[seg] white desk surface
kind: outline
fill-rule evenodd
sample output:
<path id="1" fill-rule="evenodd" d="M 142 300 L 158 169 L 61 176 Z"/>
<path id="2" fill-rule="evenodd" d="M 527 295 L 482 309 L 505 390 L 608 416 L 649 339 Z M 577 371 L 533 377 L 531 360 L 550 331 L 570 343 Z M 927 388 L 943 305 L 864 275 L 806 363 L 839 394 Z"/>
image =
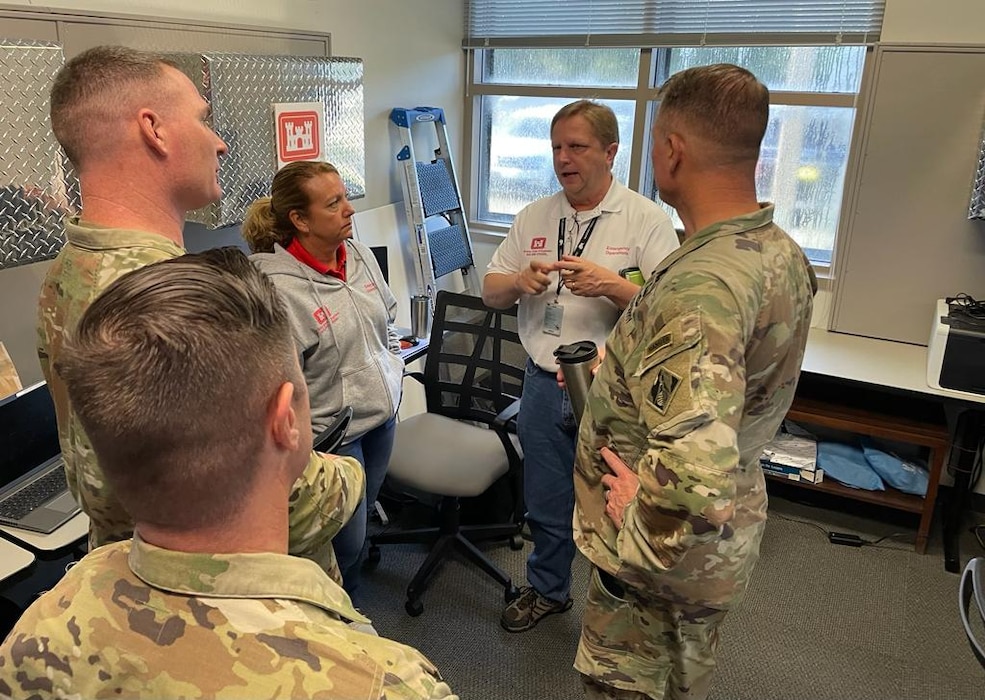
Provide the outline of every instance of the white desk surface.
<path id="1" fill-rule="evenodd" d="M 1 530 L 19 541 L 36 550 L 45 551 L 53 551 L 69 545 L 76 541 L 88 536 L 89 524 L 89 517 L 84 513 L 79 513 L 67 522 L 49 534 L 44 534 L 8 526 L 0 526 Z"/>
<path id="2" fill-rule="evenodd" d="M 3 580 L 30 566 L 34 562 L 35 558 L 34 554 L 6 540 L 0 538 L 0 580 Z"/>
<path id="3" fill-rule="evenodd" d="M 809 335 L 802 371 L 925 394 L 985 404 L 985 396 L 971 393 L 931 387 L 927 382 L 927 347 L 833 332 L 818 328 L 811 328 Z"/>

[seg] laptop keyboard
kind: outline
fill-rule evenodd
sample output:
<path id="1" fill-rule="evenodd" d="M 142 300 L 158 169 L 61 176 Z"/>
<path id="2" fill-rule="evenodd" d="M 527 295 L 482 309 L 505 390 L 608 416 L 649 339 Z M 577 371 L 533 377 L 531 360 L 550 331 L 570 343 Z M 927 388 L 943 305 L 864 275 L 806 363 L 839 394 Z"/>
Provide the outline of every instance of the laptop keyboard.
<path id="1" fill-rule="evenodd" d="M 20 519 L 67 488 L 67 483 L 64 468 L 58 468 L 49 472 L 23 489 L 5 498 L 0 504 L 0 517 L 12 520 Z"/>

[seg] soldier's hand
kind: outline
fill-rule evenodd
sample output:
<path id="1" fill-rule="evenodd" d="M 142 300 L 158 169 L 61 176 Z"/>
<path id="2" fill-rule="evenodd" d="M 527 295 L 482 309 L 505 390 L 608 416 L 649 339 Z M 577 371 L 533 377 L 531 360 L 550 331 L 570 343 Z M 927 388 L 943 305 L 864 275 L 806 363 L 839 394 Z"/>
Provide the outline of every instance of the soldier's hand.
<path id="1" fill-rule="evenodd" d="M 617 273 L 586 259 L 569 255 L 564 255 L 561 260 L 553 266 L 559 270 L 565 287 L 577 296 L 592 297 L 606 296 L 611 293 L 613 284 L 617 284 L 621 279 Z"/>
<path id="2" fill-rule="evenodd" d="M 551 283 L 551 279 L 549 275 L 555 268 L 553 263 L 548 263 L 537 261 L 531 261 L 530 265 L 517 273 L 515 285 L 518 291 L 524 295 L 535 295 L 540 294 L 547 290 Z"/>
<path id="3" fill-rule="evenodd" d="M 637 476 L 621 459 L 617 454 L 607 447 L 601 447 L 600 454 L 611 472 L 601 477 L 606 506 L 605 510 L 606 514 L 618 529 L 622 529 L 625 509 L 636 496 L 639 486 L 639 480 Z"/>

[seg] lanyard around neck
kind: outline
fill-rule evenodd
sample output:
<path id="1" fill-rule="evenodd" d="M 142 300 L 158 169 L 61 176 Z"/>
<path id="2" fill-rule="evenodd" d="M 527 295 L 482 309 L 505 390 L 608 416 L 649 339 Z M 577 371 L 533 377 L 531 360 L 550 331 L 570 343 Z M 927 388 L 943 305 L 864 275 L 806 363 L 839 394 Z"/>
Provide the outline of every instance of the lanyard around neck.
<path id="1" fill-rule="evenodd" d="M 579 241 L 571 253 L 575 257 L 580 257 L 583 253 L 598 221 L 601 215 L 592 219 L 581 236 Z M 564 254 L 564 247 L 566 223 L 566 217 L 562 217 L 559 222 L 558 233 L 557 258 L 559 262 Z M 563 286 L 563 281 L 559 271 L 559 277 L 556 292 L 556 300 Z M 577 220 L 575 222 L 577 226 Z"/>

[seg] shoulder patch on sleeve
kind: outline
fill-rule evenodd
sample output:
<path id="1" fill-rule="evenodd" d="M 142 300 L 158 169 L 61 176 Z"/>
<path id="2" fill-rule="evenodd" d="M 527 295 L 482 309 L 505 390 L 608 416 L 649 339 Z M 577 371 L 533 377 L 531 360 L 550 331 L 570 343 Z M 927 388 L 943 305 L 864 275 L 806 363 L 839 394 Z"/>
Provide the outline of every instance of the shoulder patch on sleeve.
<path id="1" fill-rule="evenodd" d="M 681 377 L 662 366 L 659 370 L 657 380 L 651 388 L 650 395 L 651 402 L 656 409 L 661 415 L 665 415 L 676 391 L 682 380 Z"/>

